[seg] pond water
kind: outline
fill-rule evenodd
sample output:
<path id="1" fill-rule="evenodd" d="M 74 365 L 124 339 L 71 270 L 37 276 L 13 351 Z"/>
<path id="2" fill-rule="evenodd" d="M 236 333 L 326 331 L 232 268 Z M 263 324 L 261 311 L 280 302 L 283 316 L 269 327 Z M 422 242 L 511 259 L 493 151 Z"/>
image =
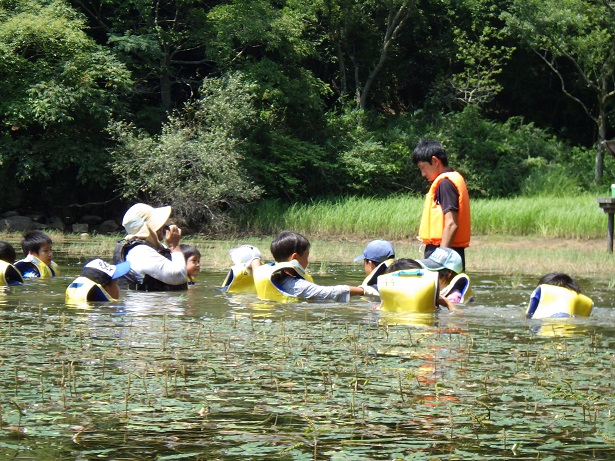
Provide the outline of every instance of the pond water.
<path id="1" fill-rule="evenodd" d="M 226 273 L 207 270 L 187 293 L 122 293 L 122 300 L 111 305 L 67 306 L 64 302 L 64 289 L 79 272 L 78 261 L 61 261 L 64 275 L 51 280 L 35 280 L 0 292 L 0 452 L 5 459 L 72 460 L 114 459 L 277 460 L 555 459 L 615 459 L 615 294 L 607 284 L 581 282 L 596 304 L 591 317 L 581 319 L 529 321 L 524 318 L 525 305 L 536 281 L 530 278 L 471 274 L 476 301 L 460 310 L 419 317 L 387 315 L 362 298 L 346 304 L 265 303 L 250 295 L 230 295 L 216 290 Z M 330 264 L 314 278 L 321 284 L 360 283 L 362 267 Z"/>

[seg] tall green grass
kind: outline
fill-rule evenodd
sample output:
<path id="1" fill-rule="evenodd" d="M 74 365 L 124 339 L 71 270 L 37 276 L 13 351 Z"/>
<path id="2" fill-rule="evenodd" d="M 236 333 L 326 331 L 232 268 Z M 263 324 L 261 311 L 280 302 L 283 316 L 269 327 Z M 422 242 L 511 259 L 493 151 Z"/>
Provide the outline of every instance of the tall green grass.
<path id="1" fill-rule="evenodd" d="M 379 199 L 353 197 L 332 201 L 321 201 L 308 204 L 296 204 L 288 205 L 273 201 L 263 201 L 248 213 L 241 226 L 250 234 L 272 235 L 283 229 L 289 229 L 305 234 L 311 238 L 386 238 L 391 240 L 413 238 L 417 233 L 423 205 L 423 197 L 407 195 Z M 546 196 L 488 199 L 474 199 L 471 203 L 473 235 L 506 235 L 585 239 L 601 238 L 606 235 L 607 217 L 597 204 L 595 195 L 586 194 L 574 196 Z"/>

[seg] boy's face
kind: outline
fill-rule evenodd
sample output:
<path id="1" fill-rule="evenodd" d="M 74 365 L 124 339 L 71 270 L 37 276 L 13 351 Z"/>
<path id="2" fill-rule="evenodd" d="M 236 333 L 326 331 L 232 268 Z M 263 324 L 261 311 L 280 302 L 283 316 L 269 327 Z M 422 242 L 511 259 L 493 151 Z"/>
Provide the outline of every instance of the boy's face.
<path id="1" fill-rule="evenodd" d="M 197 255 L 192 255 L 187 259 L 186 263 L 187 275 L 192 276 L 196 276 L 199 274 L 200 270 L 200 257 Z"/>
<path id="2" fill-rule="evenodd" d="M 416 164 L 421 172 L 421 174 L 428 182 L 432 182 L 442 173 L 441 169 L 439 165 L 441 165 L 436 157 L 432 157 L 431 162 L 427 162 L 421 161 Z"/>
<path id="3" fill-rule="evenodd" d="M 120 290 L 117 279 L 113 279 L 109 284 L 104 287 L 107 292 L 111 297 L 115 299 L 119 299 L 120 294 Z"/>
<path id="4" fill-rule="evenodd" d="M 52 245 L 50 244 L 43 244 L 39 249 L 38 253 L 32 252 L 29 253 L 32 254 L 42 261 L 44 263 L 47 265 L 50 265 L 52 258 L 53 254 L 52 253 Z"/>
<path id="5" fill-rule="evenodd" d="M 376 268 L 376 264 L 370 260 L 366 259 L 364 259 L 364 270 L 366 275 L 368 275 Z"/>
<path id="6" fill-rule="evenodd" d="M 293 258 L 296 259 L 303 268 L 306 269 L 309 263 L 309 249 L 307 249 L 301 254 L 297 254 L 297 256 Z"/>

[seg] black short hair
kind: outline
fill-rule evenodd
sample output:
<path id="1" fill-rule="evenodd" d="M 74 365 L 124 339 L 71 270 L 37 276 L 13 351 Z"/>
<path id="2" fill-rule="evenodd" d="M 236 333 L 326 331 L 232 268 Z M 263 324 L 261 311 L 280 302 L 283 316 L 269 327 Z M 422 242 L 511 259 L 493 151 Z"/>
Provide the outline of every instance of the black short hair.
<path id="1" fill-rule="evenodd" d="M 442 145 L 438 142 L 433 140 L 421 138 L 413 152 L 412 159 L 413 163 L 416 165 L 420 162 L 427 162 L 431 164 L 432 158 L 434 156 L 440 160 L 445 167 L 449 166 L 446 151 Z"/>
<path id="2" fill-rule="evenodd" d="M 13 246 L 9 243 L 4 241 L 0 241 L 0 260 L 13 264 L 16 259 L 16 252 Z"/>
<path id="3" fill-rule="evenodd" d="M 310 243 L 307 238 L 300 234 L 286 230 L 279 233 L 277 237 L 271 242 L 270 250 L 275 261 L 280 262 L 288 261 L 293 253 L 296 253 L 300 255 L 310 248 Z"/>
<path id="4" fill-rule="evenodd" d="M 385 272 L 386 273 L 390 273 L 402 270 L 415 269 L 421 269 L 422 267 L 416 260 L 407 258 L 399 258 L 389 265 Z"/>
<path id="5" fill-rule="evenodd" d="M 180 244 L 180 249 L 185 257 L 186 261 L 191 257 L 195 255 L 197 255 L 200 259 L 201 255 L 201 254 L 199 250 L 195 247 L 191 245 L 184 244 Z"/>
<path id="6" fill-rule="evenodd" d="M 554 272 L 545 275 L 539 279 L 538 285 L 550 285 L 562 287 L 567 288 L 581 294 L 581 290 L 578 284 L 572 277 L 567 274 L 559 272 Z"/>
<path id="7" fill-rule="evenodd" d="M 41 231 L 37 230 L 33 230 L 25 233 L 23 239 L 21 243 L 22 249 L 25 255 L 28 255 L 31 251 L 38 254 L 40 250 L 41 246 L 48 244 L 51 245 L 53 244 L 52 240 L 49 235 Z"/>

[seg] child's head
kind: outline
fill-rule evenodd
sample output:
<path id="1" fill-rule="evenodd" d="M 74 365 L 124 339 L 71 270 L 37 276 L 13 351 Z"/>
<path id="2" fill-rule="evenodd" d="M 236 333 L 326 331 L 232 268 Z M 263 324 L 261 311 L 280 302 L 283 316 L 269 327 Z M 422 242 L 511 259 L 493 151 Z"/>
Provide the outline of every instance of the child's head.
<path id="1" fill-rule="evenodd" d="M 421 266 L 429 270 L 438 271 L 439 282 L 441 286 L 447 286 L 455 276 L 463 271 L 463 264 L 460 255 L 455 251 L 449 248 L 439 248 L 441 247 L 435 249 L 427 259 L 423 259 L 418 261 Z"/>
<path id="2" fill-rule="evenodd" d="M 362 254 L 356 257 L 353 262 L 357 262 L 363 259 L 364 265 L 364 270 L 366 274 L 370 274 L 378 265 L 387 260 L 395 257 L 393 245 L 389 242 L 385 240 L 372 240 L 365 248 Z"/>
<path id="3" fill-rule="evenodd" d="M 389 273 L 396 272 L 402 270 L 420 269 L 423 267 L 417 261 L 412 259 L 406 258 L 399 258 L 390 264 L 388 268 L 386 269 L 385 273 Z"/>
<path id="4" fill-rule="evenodd" d="M 48 265 L 52 262 L 52 239 L 45 233 L 38 230 L 26 232 L 21 243 L 22 249 L 25 255 L 34 255 L 44 263 Z"/>
<path id="5" fill-rule="evenodd" d="M 7 242 L 3 241 L 0 241 L 0 260 L 13 264 L 16 259 L 16 252 L 13 246 Z"/>
<path id="6" fill-rule="evenodd" d="M 570 276 L 564 273 L 558 272 L 554 272 L 545 275 L 539 280 L 538 285 L 550 285 L 562 287 L 572 290 L 578 293 L 581 293 L 581 290 L 577 282 Z"/>
<path id="7" fill-rule="evenodd" d="M 190 245 L 184 244 L 180 244 L 180 248 L 184 256 L 186 261 L 186 265 L 187 275 L 194 277 L 198 275 L 200 271 L 200 263 L 201 255 L 199 251 L 196 247 Z"/>
<path id="8" fill-rule="evenodd" d="M 116 265 L 111 265 L 100 259 L 95 259 L 86 264 L 83 268 L 80 275 L 89 279 L 101 285 L 110 296 L 115 299 L 119 299 L 120 289 L 116 280 L 126 274 L 130 271 L 130 262 L 125 262 L 119 263 Z"/>
<path id="9" fill-rule="evenodd" d="M 295 259 L 300 263 L 303 268 L 307 268 L 308 259 L 309 255 L 310 243 L 307 238 L 297 233 L 289 231 L 282 231 L 272 242 L 270 248 L 273 257 L 276 262 L 285 262 Z"/>

